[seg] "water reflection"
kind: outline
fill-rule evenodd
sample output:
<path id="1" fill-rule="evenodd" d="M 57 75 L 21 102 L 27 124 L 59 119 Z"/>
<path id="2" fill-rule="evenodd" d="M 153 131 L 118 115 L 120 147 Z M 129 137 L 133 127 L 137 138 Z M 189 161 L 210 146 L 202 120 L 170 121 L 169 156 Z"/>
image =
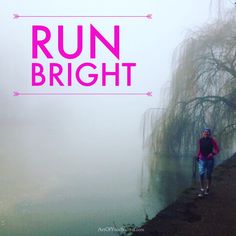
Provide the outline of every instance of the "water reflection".
<path id="1" fill-rule="evenodd" d="M 0 235 L 37 235 L 86 235 L 99 235 L 98 227 L 114 226 L 114 222 L 118 227 L 128 222 L 139 224 L 143 221 L 144 214 L 140 192 L 140 170 L 142 155 L 142 149 L 134 148 L 141 144 L 141 137 L 137 137 L 132 146 L 128 144 L 121 149 L 116 151 L 113 145 L 114 140 L 108 143 L 109 147 L 98 152 L 99 146 L 94 145 L 94 149 L 79 146 L 76 139 L 69 138 L 74 135 L 73 127 L 67 127 L 66 132 L 51 126 L 40 127 L 27 125 L 23 126 L 5 126 L 1 128 L 5 136 L 1 143 L 1 163 L 0 182 L 1 186 L 0 203 Z"/>

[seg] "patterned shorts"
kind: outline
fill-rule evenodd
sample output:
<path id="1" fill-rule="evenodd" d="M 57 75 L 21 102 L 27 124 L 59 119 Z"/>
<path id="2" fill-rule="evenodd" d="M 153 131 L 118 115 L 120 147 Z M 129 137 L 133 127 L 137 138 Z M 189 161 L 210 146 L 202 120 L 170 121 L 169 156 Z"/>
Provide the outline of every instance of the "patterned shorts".
<path id="1" fill-rule="evenodd" d="M 213 171 L 214 165 L 214 159 L 210 160 L 199 160 L 198 166 L 199 168 L 199 174 L 200 176 L 205 175 L 205 173 L 207 174 L 207 178 L 211 178 L 211 176 Z"/>

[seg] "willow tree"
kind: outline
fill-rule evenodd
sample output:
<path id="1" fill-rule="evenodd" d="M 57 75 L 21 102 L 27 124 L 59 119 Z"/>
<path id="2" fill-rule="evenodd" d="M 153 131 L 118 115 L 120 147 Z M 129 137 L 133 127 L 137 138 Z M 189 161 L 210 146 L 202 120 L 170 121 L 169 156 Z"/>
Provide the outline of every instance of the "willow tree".
<path id="1" fill-rule="evenodd" d="M 151 138 L 154 149 L 160 155 L 177 157 L 189 154 L 193 155 L 195 151 L 196 141 L 199 137 L 199 134 L 204 127 L 210 127 L 219 140 L 223 149 L 232 148 L 236 127 L 236 16 L 235 12 L 230 12 L 224 19 L 222 18 L 214 23 L 205 26 L 197 32 L 192 32 L 184 41 L 176 51 L 173 58 L 173 71 L 168 103 L 165 110 L 157 120 Z"/>
<path id="2" fill-rule="evenodd" d="M 176 50 L 173 56 L 171 85 L 169 90 L 165 91 L 166 95 L 165 104 L 159 105 L 163 109 L 155 108 L 149 109 L 144 115 L 144 129 L 143 136 L 145 140 L 151 147 L 153 155 L 149 155 L 147 159 L 149 179 L 146 190 L 144 185 L 142 191 L 143 195 L 147 190 L 148 194 L 162 199 L 164 206 L 174 200 L 177 194 L 191 182 L 191 170 L 192 158 L 196 153 L 196 144 L 204 127 L 208 127 L 212 129 L 214 134 L 219 141 L 222 154 L 225 150 L 229 150 L 229 154 L 235 151 L 236 141 L 235 137 L 236 125 L 236 8 L 225 14 L 221 6 L 218 6 L 219 11 L 219 15 L 216 21 L 205 25 L 197 30 L 188 34 L 185 39 Z M 224 1 L 218 0 L 219 5 Z"/>

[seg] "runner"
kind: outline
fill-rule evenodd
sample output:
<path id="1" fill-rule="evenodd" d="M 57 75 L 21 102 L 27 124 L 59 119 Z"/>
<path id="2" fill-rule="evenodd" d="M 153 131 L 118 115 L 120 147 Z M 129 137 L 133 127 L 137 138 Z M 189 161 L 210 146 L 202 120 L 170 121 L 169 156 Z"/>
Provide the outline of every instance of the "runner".
<path id="1" fill-rule="evenodd" d="M 211 137 L 211 131 L 209 128 L 205 128 L 202 134 L 202 138 L 199 139 L 198 146 L 198 152 L 197 157 L 199 169 L 200 183 L 200 192 L 197 196 L 202 197 L 207 194 L 208 196 L 211 185 L 212 179 L 212 174 L 214 166 L 214 156 L 218 154 L 219 152 L 219 147 L 216 140 L 215 139 Z M 204 180 L 206 174 L 207 179 L 207 183 L 205 187 L 205 185 Z"/>

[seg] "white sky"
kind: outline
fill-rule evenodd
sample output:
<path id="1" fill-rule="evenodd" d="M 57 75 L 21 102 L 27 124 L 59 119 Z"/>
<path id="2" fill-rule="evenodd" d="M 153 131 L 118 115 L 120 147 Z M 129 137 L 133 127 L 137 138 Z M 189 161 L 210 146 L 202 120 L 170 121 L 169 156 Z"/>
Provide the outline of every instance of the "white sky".
<path id="1" fill-rule="evenodd" d="M 123 128 L 128 128 L 135 116 L 138 125 L 143 113 L 150 107 L 158 107 L 163 98 L 162 88 L 167 86 L 171 75 L 170 66 L 173 51 L 183 39 L 189 30 L 194 30 L 206 23 L 210 22 L 217 12 L 214 4 L 210 7 L 210 0 L 183 0 L 179 1 L 167 0 L 145 1 L 137 0 L 113 1 L 109 0 L 65 1 L 20 1 L 14 0 L 10 1 L 2 0 L 0 12 L 0 30 L 1 34 L 0 41 L 1 58 L 0 69 L 0 102 L 4 108 L 0 111 L 2 124 L 15 124 L 30 123 L 39 124 L 44 121 L 53 124 L 56 120 L 63 125 L 67 124 L 68 118 L 64 118 L 65 114 L 72 114 L 70 119 L 84 124 L 93 123 L 94 132 L 99 131 L 99 126 L 104 125 L 110 122 L 108 113 L 116 114 L 119 121 L 119 113 L 127 114 L 127 121 Z M 137 62 L 137 67 L 133 69 L 132 78 L 132 86 L 127 88 L 121 78 L 121 87 L 115 88 L 112 84 L 112 78 L 108 87 L 101 88 L 101 78 L 93 88 L 84 88 L 76 84 L 72 88 L 64 87 L 47 88 L 48 86 L 33 88 L 31 84 L 31 27 L 35 24 L 48 26 L 52 32 L 52 40 L 49 46 L 51 51 L 56 52 L 57 45 L 56 36 L 57 25 L 64 25 L 66 34 L 65 39 L 67 48 L 73 50 L 76 41 L 75 32 L 77 24 L 84 25 L 84 52 L 78 59 L 73 61 L 74 67 L 83 62 L 88 61 L 89 39 L 88 25 L 92 24 L 101 31 L 104 36 L 111 40 L 113 36 L 113 25 L 120 25 L 121 37 L 121 55 L 120 62 Z M 142 92 L 153 91 L 153 97 L 50 97 L 12 97 L 12 91 L 29 92 L 33 91 L 38 92 L 56 91 L 65 92 Z M 103 19 L 92 18 L 60 19 L 13 19 L 12 13 L 17 13 L 21 15 L 140 15 L 153 14 L 153 20 L 141 19 L 120 19 L 115 18 Z M 98 66 L 103 62 L 107 62 L 112 68 L 117 61 L 110 55 L 104 47 L 100 45 L 98 49 L 99 58 L 92 62 Z M 64 66 L 68 61 L 56 56 L 52 62 L 61 62 Z M 43 58 L 39 61 L 47 67 L 49 62 Z M 82 113 L 84 117 L 78 115 Z"/>
<path id="2" fill-rule="evenodd" d="M 45 25 L 52 30 L 52 40 L 50 44 L 51 51 L 56 51 L 56 28 L 58 24 L 63 24 L 67 33 L 66 38 L 67 41 L 66 48 L 73 50 L 75 41 L 75 28 L 77 24 L 82 24 L 84 28 L 84 52 L 78 60 L 78 64 L 88 60 L 88 34 L 89 23 L 91 23 L 100 30 L 108 38 L 112 39 L 113 25 L 118 24 L 121 30 L 121 58 L 120 62 L 137 62 L 137 67 L 133 69 L 133 86 L 130 88 L 120 88 L 120 91 L 127 91 L 138 92 L 153 91 L 154 97 L 148 101 L 154 106 L 160 99 L 160 90 L 169 78 L 170 74 L 170 63 L 172 54 L 174 49 L 183 38 L 188 30 L 193 30 L 210 20 L 213 8 L 210 9 L 210 0 L 201 0 L 197 1 L 189 0 L 175 1 L 171 0 L 149 1 L 113 1 L 109 0 L 95 1 L 74 1 L 70 0 L 66 1 L 3 1 L 0 19 L 1 23 L 1 43 L 0 47 L 3 54 L 1 66 L 1 76 L 8 79 L 3 82 L 4 91 L 9 96 L 12 90 L 29 91 L 33 89 L 31 86 L 31 26 L 34 24 L 40 24 Z M 17 13 L 23 15 L 145 15 L 149 13 L 153 13 L 153 20 L 137 19 L 82 19 L 80 18 L 67 20 L 63 19 L 30 19 L 12 20 L 12 13 Z M 104 48 L 101 47 L 99 57 L 94 63 L 99 65 L 102 62 L 108 62 L 113 60 Z M 55 62 L 67 63 L 68 62 L 56 56 Z M 93 88 L 98 91 L 101 87 L 99 83 Z M 63 91 L 71 91 L 71 88 L 63 88 Z M 78 87 L 76 83 L 73 90 L 78 91 Z M 109 91 L 113 91 L 114 86 L 110 86 Z M 49 61 L 45 61 L 45 68 Z M 47 91 L 45 85 L 42 90 Z M 77 65 L 75 60 L 73 65 Z M 41 88 L 36 89 L 38 92 Z M 80 91 L 84 89 L 80 87 Z"/>

